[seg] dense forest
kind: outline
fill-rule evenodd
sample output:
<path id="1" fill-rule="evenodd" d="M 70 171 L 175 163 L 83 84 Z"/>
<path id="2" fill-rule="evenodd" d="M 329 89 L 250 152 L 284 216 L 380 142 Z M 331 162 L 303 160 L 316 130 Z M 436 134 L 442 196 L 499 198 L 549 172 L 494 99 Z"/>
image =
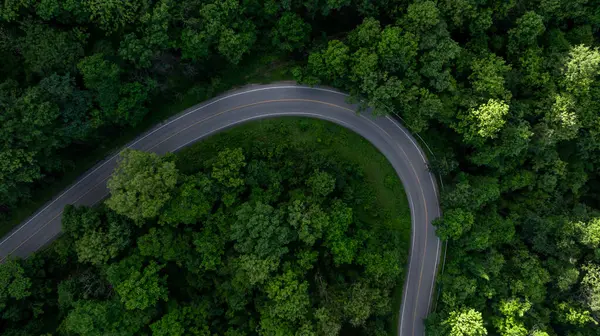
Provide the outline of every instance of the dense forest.
<path id="1" fill-rule="evenodd" d="M 270 145 L 252 145 L 249 151 L 226 147 L 214 155 L 185 159 L 190 153 L 164 156 L 128 150 L 121 153 L 120 163 L 108 183 L 111 194 L 103 206 L 95 208 L 67 206 L 63 214 L 64 235 L 46 251 L 24 261 L 9 260 L 0 267 L 0 306 L 2 335 L 38 335 L 44 332 L 67 335 L 246 335 L 258 333 L 265 335 L 331 335 L 344 334 L 381 335 L 393 327 L 392 293 L 403 277 L 406 247 L 400 240 L 401 232 L 386 224 L 370 183 L 365 183 L 363 170 L 358 166 L 316 150 L 294 146 L 289 141 Z"/>
<path id="2" fill-rule="evenodd" d="M 299 82 L 330 85 L 347 91 L 380 114 L 398 114 L 412 131 L 420 133 L 434 148 L 431 169 L 442 176 L 446 184 L 441 196 L 444 215 L 437 223 L 439 236 L 449 242 L 444 273 L 438 279 L 442 290 L 435 311 L 426 323 L 431 335 L 600 335 L 600 305 L 600 111 L 599 0 L 459 0 L 415 1 L 313 0 L 309 1 L 207 0 L 158 1 L 148 0 L 5 0 L 0 5 L 0 113 L 0 210 L 6 218 L 47 181 L 60 178 L 63 171 L 77 162 L 69 153 L 85 153 L 119 129 L 127 129 L 148 119 L 149 104 L 174 100 L 194 82 L 208 95 L 218 89 L 220 72 L 258 54 L 271 53 L 299 64 L 291 71 Z M 4 320 L 16 319 L 22 307 L 10 304 L 30 288 L 16 263 L 2 265 L 1 279 L 15 279 L 1 293 Z M 132 268 L 141 279 L 159 279 L 159 264 L 140 266 L 139 256 L 111 267 L 115 281 L 122 281 L 120 267 Z M 112 306 L 93 304 L 78 311 L 113 314 Z M 110 261 L 126 242 L 116 240 L 105 256 Z M 154 287 L 154 300 L 162 299 L 166 286 Z M 91 237 L 100 224 L 88 223 Z M 39 315 L 41 309 L 33 304 L 28 311 Z M 142 213 L 156 215 L 156 208 L 148 207 Z M 316 203 L 328 212 L 332 204 Z M 99 219 L 115 216 L 98 212 Z M 144 321 L 128 321 L 131 328 Z M 197 314 L 193 306 L 185 314 Z"/>

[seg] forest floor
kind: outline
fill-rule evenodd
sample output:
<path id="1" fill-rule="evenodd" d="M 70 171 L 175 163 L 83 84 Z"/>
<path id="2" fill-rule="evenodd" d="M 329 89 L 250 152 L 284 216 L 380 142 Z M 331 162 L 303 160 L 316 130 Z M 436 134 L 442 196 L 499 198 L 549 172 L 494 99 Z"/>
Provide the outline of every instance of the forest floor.
<path id="1" fill-rule="evenodd" d="M 233 67 L 219 76 L 217 80 L 212 83 L 200 83 L 196 84 L 184 83 L 176 76 L 171 80 L 175 85 L 188 87 L 173 100 L 153 102 L 147 115 L 143 122 L 135 127 L 131 127 L 119 130 L 106 137 L 94 148 L 71 149 L 64 155 L 68 160 L 63 173 L 55 176 L 50 176 L 33 189 L 31 198 L 14 210 L 8 218 L 0 218 L 0 237 L 5 235 L 74 182 L 77 178 L 106 157 L 120 149 L 134 138 L 158 123 L 194 105 L 231 89 L 248 84 L 262 84 L 292 79 L 291 70 L 295 64 L 291 61 L 284 60 L 278 55 L 263 55 L 250 57 L 237 67 Z"/>
<path id="2" fill-rule="evenodd" d="M 316 151 L 333 158 L 357 165 L 365 172 L 364 181 L 375 195 L 377 205 L 383 214 L 382 218 L 373 218 L 365 214 L 357 214 L 358 218 L 374 225 L 384 225 L 399 232 L 400 245 L 404 255 L 404 260 L 398 260 L 403 265 L 407 264 L 410 245 L 411 226 L 410 211 L 406 195 L 401 182 L 390 163 L 373 145 L 359 135 L 342 127 L 326 121 L 307 118 L 283 117 L 284 118 L 269 119 L 247 123 L 219 133 L 188 147 L 177 153 L 177 166 L 182 173 L 190 174 L 197 171 L 222 149 L 239 147 L 246 151 L 251 147 L 266 143 L 288 144 L 292 147 L 296 146 Z M 393 320 L 390 326 L 390 332 L 396 333 L 398 313 L 402 299 L 403 281 L 399 281 L 393 295 Z"/>

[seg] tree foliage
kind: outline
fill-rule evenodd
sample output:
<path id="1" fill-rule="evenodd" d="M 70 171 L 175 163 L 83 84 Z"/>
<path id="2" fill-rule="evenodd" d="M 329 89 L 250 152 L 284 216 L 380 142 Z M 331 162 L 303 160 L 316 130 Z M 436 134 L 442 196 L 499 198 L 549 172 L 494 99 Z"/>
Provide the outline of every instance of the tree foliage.
<path id="1" fill-rule="evenodd" d="M 436 154 L 429 168 L 443 175 L 442 218 L 436 223 L 440 237 L 451 240 L 434 326 L 445 335 L 458 317 L 479 322 L 478 311 L 489 333 L 595 336 L 598 308 L 598 188 L 600 157 L 600 55 L 598 40 L 600 21 L 597 1 L 546 0 L 533 2 L 491 0 L 419 1 L 273 1 L 5 0 L 0 5 L 0 222 L 6 223 L 32 200 L 39 201 L 44 189 L 119 136 L 163 114 L 149 115 L 166 105 L 203 98 L 228 88 L 230 76 L 268 59 L 268 68 L 295 64 L 294 75 L 307 84 L 330 85 L 350 93 L 351 99 L 379 114 L 400 115 L 406 126 L 426 139 Z M 286 273 L 292 260 L 278 257 L 299 253 L 293 280 L 301 284 L 305 272 L 314 276 L 360 264 L 371 279 L 388 278 L 399 272 L 392 262 L 397 254 L 372 252 L 369 235 L 357 228 L 363 212 L 339 193 L 346 186 L 341 173 L 327 166 L 298 164 L 303 178 L 286 185 L 288 165 L 272 167 L 232 148 L 206 164 L 211 167 L 196 174 L 179 174 L 168 160 L 139 156 L 139 167 L 123 168 L 115 178 L 109 207 L 119 213 L 68 208 L 64 214 L 64 229 L 69 238 L 61 242 L 56 261 L 97 268 L 118 262 L 135 249 L 143 250 L 145 258 L 190 269 L 190 278 L 200 283 L 206 274 L 219 271 L 235 280 L 219 282 L 217 301 L 236 322 L 207 332 L 234 335 L 263 329 L 273 333 L 342 334 L 350 320 L 359 325 L 366 315 L 381 311 L 363 298 L 378 291 L 355 281 L 356 304 L 345 309 L 336 301 L 349 291 L 333 286 L 325 299 L 310 300 L 312 320 L 281 321 L 281 315 L 242 315 L 254 294 L 269 298 L 261 288 L 271 279 Z M 60 288 L 69 311 L 61 327 L 64 333 L 97 335 L 137 333 L 149 323 L 163 322 L 186 334 L 206 332 L 188 319 L 211 319 L 212 313 L 199 302 L 160 307 L 158 314 L 149 307 L 140 315 L 125 314 L 121 301 L 111 299 L 104 273 L 92 278 L 82 271 Z M 9 311 L 3 311 L 2 334 L 12 335 L 23 326 L 13 321 L 27 321 L 53 310 L 43 304 L 54 293 L 35 271 L 55 269 L 36 259 L 21 263 L 31 282 L 17 281 L 30 296 L 17 299 L 6 295 Z M 260 232 L 242 223 L 245 219 L 267 229 Z M 380 330 L 369 317 L 365 323 L 374 334 Z M 183 250 L 174 254 L 161 238 Z M 167 277 L 167 287 L 177 289 L 175 277 Z M 132 229 L 129 218 L 148 225 Z M 243 234 L 255 234 L 257 241 L 245 242 Z M 155 220 L 165 229 L 149 231 Z M 31 324 L 22 333 L 39 334 Z M 311 277 L 309 294 L 317 292 Z M 170 273 L 169 265 L 154 274 Z M 312 264 L 314 245 L 319 254 Z M 526 301 L 530 307 L 520 317 Z M 251 307 L 263 309 L 264 301 Z"/>

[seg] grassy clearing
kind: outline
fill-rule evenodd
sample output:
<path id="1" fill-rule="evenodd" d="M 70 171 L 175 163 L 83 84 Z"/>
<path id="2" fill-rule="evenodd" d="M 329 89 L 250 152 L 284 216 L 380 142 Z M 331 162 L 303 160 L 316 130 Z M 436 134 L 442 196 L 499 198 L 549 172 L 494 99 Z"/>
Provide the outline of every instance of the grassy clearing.
<path id="1" fill-rule="evenodd" d="M 402 184 L 389 162 L 373 145 L 359 135 L 332 123 L 315 119 L 291 117 L 271 119 L 252 122 L 218 133 L 183 150 L 177 154 L 177 165 L 183 173 L 192 173 L 208 164 L 219 151 L 227 147 L 232 148 L 240 147 L 247 151 L 253 146 L 271 143 L 288 143 L 293 146 L 299 146 L 358 165 L 365 171 L 365 182 L 375 195 L 378 207 L 382 210 L 383 215 L 378 219 L 360 217 L 364 220 L 371 221 L 373 225 L 384 225 L 399 232 L 399 244 L 405 253 L 400 263 L 407 264 L 411 230 L 410 211 Z M 396 334 L 398 318 L 402 295 L 403 281 L 399 281 L 393 297 L 393 320 L 390 324 L 390 334 Z"/>
<path id="2" fill-rule="evenodd" d="M 232 67 L 210 83 L 192 84 L 184 84 L 181 93 L 172 101 L 162 101 L 158 99 L 152 102 L 150 111 L 144 121 L 139 126 L 116 130 L 111 130 L 111 134 L 106 136 L 102 142 L 93 148 L 70 149 L 65 155 L 70 161 L 63 174 L 47 178 L 44 182 L 40 182 L 32 192 L 32 197 L 28 202 L 24 202 L 6 218 L 0 218 L 0 237 L 6 234 L 70 185 L 81 175 L 110 154 L 116 151 L 140 134 L 155 124 L 192 106 L 228 90 L 247 84 L 256 83 L 261 84 L 292 79 L 291 69 L 295 64 L 290 61 L 285 61 L 278 55 L 261 55 L 263 56 L 250 57 L 237 67 Z M 172 82 L 178 82 L 178 78 L 173 78 Z"/>

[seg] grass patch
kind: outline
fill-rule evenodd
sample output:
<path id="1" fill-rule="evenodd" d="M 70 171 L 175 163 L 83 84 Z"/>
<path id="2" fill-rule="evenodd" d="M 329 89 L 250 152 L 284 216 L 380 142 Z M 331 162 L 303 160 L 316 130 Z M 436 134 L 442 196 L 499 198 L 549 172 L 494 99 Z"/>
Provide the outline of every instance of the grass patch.
<path id="1" fill-rule="evenodd" d="M 64 155 L 68 161 L 62 174 L 49 177 L 37 184 L 32 191 L 32 196 L 29 201 L 22 202 L 9 216 L 0 219 L 0 237 L 5 235 L 69 186 L 80 176 L 106 157 L 115 152 L 139 135 L 157 123 L 174 115 L 192 106 L 228 90 L 247 84 L 261 84 L 292 79 L 291 69 L 296 63 L 284 60 L 278 55 L 261 55 L 248 58 L 237 67 L 232 67 L 224 72 L 210 83 L 195 84 L 186 84 L 186 88 L 182 90 L 183 94 L 179 95 L 173 100 L 166 102 L 155 99 L 151 104 L 150 112 L 139 126 L 120 129 L 111 129 L 109 134 L 94 147 L 86 146 L 79 148 L 69 148 Z M 177 82 L 178 78 L 173 78 L 172 82 Z"/>
<path id="2" fill-rule="evenodd" d="M 282 118 L 261 120 L 247 123 L 211 136 L 184 149 L 176 155 L 177 165 L 182 172 L 190 174 L 207 167 L 217 153 L 225 148 L 241 148 L 248 152 L 252 146 L 272 143 L 276 144 L 287 143 L 293 146 L 298 146 L 357 165 L 365 172 L 365 182 L 376 197 L 376 203 L 382 215 L 378 218 L 362 216 L 361 220 L 369 222 L 373 225 L 384 225 L 398 232 L 399 245 L 403 252 L 403 259 L 397 262 L 407 265 L 411 231 L 410 208 L 402 184 L 389 162 L 372 144 L 354 132 L 329 122 L 315 119 L 295 117 L 284 117 Z M 393 319 L 389 327 L 390 334 L 396 334 L 398 322 L 398 312 L 400 308 L 403 288 L 403 278 L 393 292 Z"/>

